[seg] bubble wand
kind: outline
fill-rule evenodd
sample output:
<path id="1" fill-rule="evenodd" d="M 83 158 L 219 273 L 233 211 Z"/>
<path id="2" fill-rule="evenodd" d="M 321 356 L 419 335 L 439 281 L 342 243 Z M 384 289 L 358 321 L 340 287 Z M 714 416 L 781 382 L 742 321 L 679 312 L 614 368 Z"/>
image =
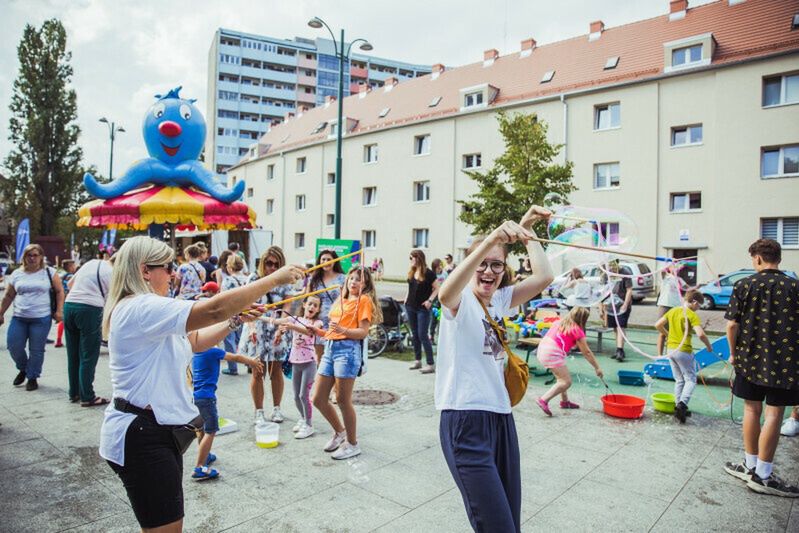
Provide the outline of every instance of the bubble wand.
<path id="1" fill-rule="evenodd" d="M 275 307 L 281 306 L 287 303 L 302 299 L 325 292 L 336 289 L 341 288 L 341 285 L 333 285 L 328 287 L 314 291 L 306 293 L 276 302 L 267 304 L 261 306 L 262 309 L 267 309 Z"/>
<path id="2" fill-rule="evenodd" d="M 354 256 L 362 254 L 364 250 L 355 250 L 357 251 L 338 257 L 338 258 L 323 262 L 310 268 L 305 270 L 304 272 L 306 275 L 313 271 L 335 263 Z"/>
<path id="3" fill-rule="evenodd" d="M 546 239 L 538 237 L 530 237 L 530 239 L 541 243 L 552 244 L 562 246 L 601 252 L 613 254 L 663 262 L 675 262 L 674 258 L 659 256 L 652 256 L 644 254 L 640 254 L 631 252 L 625 252 L 599 247 L 564 242 L 550 239 Z"/>

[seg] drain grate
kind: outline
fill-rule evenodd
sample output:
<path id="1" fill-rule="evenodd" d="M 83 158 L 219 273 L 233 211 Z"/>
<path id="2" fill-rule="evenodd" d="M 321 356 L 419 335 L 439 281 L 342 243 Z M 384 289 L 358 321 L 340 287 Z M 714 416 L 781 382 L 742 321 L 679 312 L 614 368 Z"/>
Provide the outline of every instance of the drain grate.
<path id="1" fill-rule="evenodd" d="M 356 405 L 367 405 L 376 406 L 393 404 L 398 401 L 399 397 L 397 394 L 388 391 L 374 390 L 355 390 L 353 393 L 353 403 Z"/>

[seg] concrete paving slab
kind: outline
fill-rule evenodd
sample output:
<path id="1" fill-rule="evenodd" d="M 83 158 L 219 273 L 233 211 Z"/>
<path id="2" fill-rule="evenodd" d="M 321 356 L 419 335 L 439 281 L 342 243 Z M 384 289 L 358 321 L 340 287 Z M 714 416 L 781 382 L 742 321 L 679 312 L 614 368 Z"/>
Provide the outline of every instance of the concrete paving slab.
<path id="1" fill-rule="evenodd" d="M 465 512 L 462 498 L 459 491 L 455 487 L 398 517 L 387 524 L 376 529 L 374 533 L 391 533 L 395 532 L 418 533 L 459 533 L 470 531 L 471 527 Z"/>

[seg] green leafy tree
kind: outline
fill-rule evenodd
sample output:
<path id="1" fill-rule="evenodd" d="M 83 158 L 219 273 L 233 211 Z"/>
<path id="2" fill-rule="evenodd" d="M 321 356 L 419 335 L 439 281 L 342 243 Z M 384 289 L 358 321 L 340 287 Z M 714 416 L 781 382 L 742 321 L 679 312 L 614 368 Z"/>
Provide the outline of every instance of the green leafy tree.
<path id="1" fill-rule="evenodd" d="M 82 165 L 82 150 L 76 145 L 80 131 L 75 121 L 77 117 L 76 93 L 69 85 L 73 72 L 70 62 L 71 56 L 66 47 L 66 33 L 60 21 L 52 19 L 43 23 L 40 29 L 27 24 L 17 50 L 20 65 L 10 105 L 9 138 L 15 146 L 4 161 L 6 179 L 0 182 L 0 193 L 7 203 L 11 216 L 17 219 L 30 217 L 32 235 L 52 235 L 57 229 L 59 219 L 72 214 L 77 208 L 84 169 Z"/>
<path id="2" fill-rule="evenodd" d="M 545 196 L 549 193 L 556 193 L 564 198 L 576 188 L 572 183 L 572 161 L 563 165 L 552 163 L 563 146 L 547 142 L 547 125 L 534 114 L 510 113 L 499 111 L 497 117 L 500 132 L 505 142 L 505 152 L 495 160 L 493 166 L 485 172 L 473 171 L 464 171 L 479 186 L 479 191 L 471 196 L 469 200 L 459 202 L 463 207 L 460 219 L 474 228 L 475 232 L 487 234 L 506 220 L 519 221 L 531 205 L 543 205 Z M 535 229 L 539 236 L 546 237 L 544 223 L 540 223 Z M 520 243 L 512 247 L 515 253 L 523 253 L 523 248 Z"/>

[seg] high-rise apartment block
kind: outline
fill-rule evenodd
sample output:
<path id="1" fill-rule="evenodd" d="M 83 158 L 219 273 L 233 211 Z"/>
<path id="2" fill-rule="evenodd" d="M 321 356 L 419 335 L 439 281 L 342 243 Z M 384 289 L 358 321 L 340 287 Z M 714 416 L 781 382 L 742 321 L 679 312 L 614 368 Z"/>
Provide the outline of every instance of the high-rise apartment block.
<path id="1" fill-rule="evenodd" d="M 336 96 L 338 92 L 339 63 L 333 41 L 326 39 L 308 39 L 299 37 L 289 40 L 250 34 L 220 28 L 216 31 L 210 48 L 208 62 L 208 102 L 207 121 L 209 128 L 206 144 L 205 158 L 211 168 L 221 173 L 239 161 L 251 144 L 257 141 L 274 124 L 282 122 L 288 114 L 298 114 L 324 102 L 327 96 Z M 381 87 L 388 78 L 404 80 L 430 73 L 430 67 L 352 53 L 351 60 L 345 65 L 344 96 L 356 93 L 360 89 Z"/>

